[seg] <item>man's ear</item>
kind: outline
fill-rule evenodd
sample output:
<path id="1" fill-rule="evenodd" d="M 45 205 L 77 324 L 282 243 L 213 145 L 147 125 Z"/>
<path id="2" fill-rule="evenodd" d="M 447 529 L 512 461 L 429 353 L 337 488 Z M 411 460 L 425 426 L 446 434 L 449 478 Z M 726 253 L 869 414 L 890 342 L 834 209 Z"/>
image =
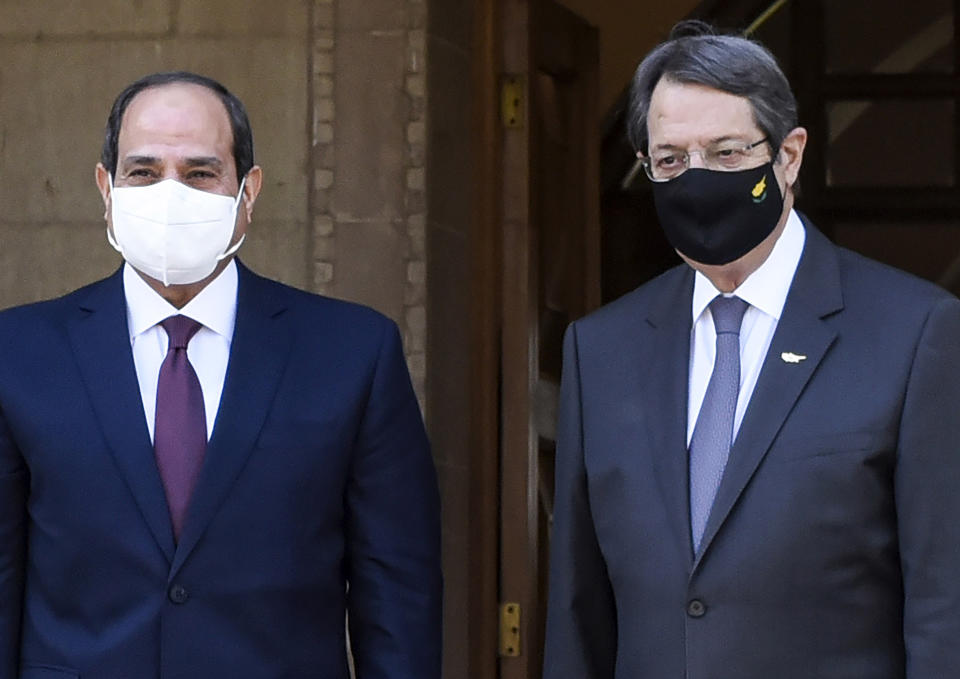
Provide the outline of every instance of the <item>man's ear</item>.
<path id="1" fill-rule="evenodd" d="M 253 208 L 262 187 L 262 170 L 260 166 L 255 165 L 248 172 L 244 183 L 243 194 L 241 201 L 243 205 L 244 213 L 248 222 L 252 221 Z"/>
<path id="2" fill-rule="evenodd" d="M 107 220 L 110 209 L 110 177 L 109 172 L 102 164 L 98 162 L 95 168 L 95 180 L 105 206 L 104 219 Z"/>
<path id="3" fill-rule="evenodd" d="M 796 183 L 802 163 L 803 155 L 807 139 L 807 131 L 800 126 L 790 131 L 784 139 L 780 148 L 777 161 L 782 165 L 786 186 L 791 187 Z"/>

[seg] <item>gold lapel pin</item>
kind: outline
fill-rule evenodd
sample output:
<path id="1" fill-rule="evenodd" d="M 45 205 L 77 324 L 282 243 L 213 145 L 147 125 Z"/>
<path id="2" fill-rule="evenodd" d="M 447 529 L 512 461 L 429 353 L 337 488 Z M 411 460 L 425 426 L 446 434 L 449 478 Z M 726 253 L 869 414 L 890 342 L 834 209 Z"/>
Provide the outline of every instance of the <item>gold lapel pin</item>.
<path id="1" fill-rule="evenodd" d="M 780 356 L 785 363 L 794 364 L 800 363 L 802 361 L 807 359 L 807 356 L 793 353 L 794 352 L 782 352 Z"/>

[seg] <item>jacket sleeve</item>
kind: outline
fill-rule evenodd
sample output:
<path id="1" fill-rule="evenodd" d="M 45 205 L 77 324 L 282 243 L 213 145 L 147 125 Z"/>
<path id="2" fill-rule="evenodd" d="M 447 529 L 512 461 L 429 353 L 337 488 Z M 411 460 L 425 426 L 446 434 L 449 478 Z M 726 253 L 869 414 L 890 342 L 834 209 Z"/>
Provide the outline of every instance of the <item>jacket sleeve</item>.
<path id="1" fill-rule="evenodd" d="M 385 331 L 375 368 L 369 398 L 356 445 L 346 496 L 346 516 L 348 607 L 352 648 L 358 679 L 440 679 L 442 583 L 440 560 L 440 522 L 439 495 L 435 471 L 419 408 L 408 373 L 397 328 L 390 322 Z"/>
<path id="2" fill-rule="evenodd" d="M 900 428 L 895 476 L 895 492 L 900 552 L 904 589 L 904 617 L 903 628 L 907 665 L 907 679 L 954 676 L 960 666 L 960 499 L 960 301 L 950 298 L 936 304 L 928 317 L 915 355 L 905 396 Z"/>
<path id="3" fill-rule="evenodd" d="M 593 526 L 585 461 L 582 399 L 576 325 L 571 325 L 566 331 L 558 423 L 554 524 L 551 539 L 549 589 L 544 667 L 543 679 L 613 679 L 615 666 L 617 630 L 615 603 L 605 564 Z"/>
<path id="4" fill-rule="evenodd" d="M 4 415 L 0 412 L 0 677 L 18 677 L 21 631 L 21 621 L 24 586 L 24 570 L 26 546 L 26 503 L 28 484 L 28 473 L 24 462 L 12 439 Z"/>

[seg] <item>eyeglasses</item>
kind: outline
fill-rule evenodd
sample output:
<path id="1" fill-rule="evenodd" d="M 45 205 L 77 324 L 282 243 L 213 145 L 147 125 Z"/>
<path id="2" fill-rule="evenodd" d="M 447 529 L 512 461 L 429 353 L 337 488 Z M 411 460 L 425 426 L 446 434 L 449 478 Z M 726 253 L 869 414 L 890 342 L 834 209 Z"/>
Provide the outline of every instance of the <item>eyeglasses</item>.
<path id="1" fill-rule="evenodd" d="M 646 175 L 654 182 L 664 182 L 675 178 L 684 173 L 690 166 L 690 155 L 695 154 L 700 155 L 704 167 L 711 170 L 732 171 L 742 169 L 753 156 L 753 149 L 769 141 L 768 136 L 754 143 L 731 140 L 720 141 L 709 145 L 701 151 L 691 151 L 666 149 L 655 151 L 648 157 L 641 159 Z"/>

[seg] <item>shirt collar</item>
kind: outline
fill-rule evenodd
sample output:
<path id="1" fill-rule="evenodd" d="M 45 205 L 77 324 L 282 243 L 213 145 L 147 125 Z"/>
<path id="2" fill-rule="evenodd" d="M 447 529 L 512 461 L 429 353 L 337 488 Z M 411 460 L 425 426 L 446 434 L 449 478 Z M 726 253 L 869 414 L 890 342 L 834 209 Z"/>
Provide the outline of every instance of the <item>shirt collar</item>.
<path id="1" fill-rule="evenodd" d="M 232 337 L 236 316 L 238 277 L 236 263 L 232 259 L 224 270 L 181 309 L 174 307 L 147 284 L 128 262 L 124 264 L 123 283 L 127 309 L 128 326 L 131 340 L 171 316 L 181 314 L 189 317 L 230 341 Z"/>
<path id="2" fill-rule="evenodd" d="M 749 276 L 734 292 L 737 296 L 776 320 L 780 318 L 790 286 L 801 256 L 805 241 L 805 229 L 797 213 L 791 209 L 784 229 L 774 246 L 770 254 L 760 267 Z M 695 275 L 692 310 L 694 324 L 716 296 L 722 294 L 707 277 L 698 271 Z"/>

